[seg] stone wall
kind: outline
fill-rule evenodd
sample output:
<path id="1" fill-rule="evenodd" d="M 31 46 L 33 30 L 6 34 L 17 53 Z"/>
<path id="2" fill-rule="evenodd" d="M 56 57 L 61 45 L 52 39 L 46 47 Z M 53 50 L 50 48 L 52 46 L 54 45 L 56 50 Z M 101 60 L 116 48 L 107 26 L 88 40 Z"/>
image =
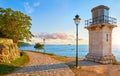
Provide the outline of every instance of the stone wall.
<path id="1" fill-rule="evenodd" d="M 13 40 L 11 39 L 6 39 L 0 38 L 0 63 L 5 62 L 9 62 L 10 64 L 10 61 L 15 60 L 15 59 L 20 57 L 20 54 L 18 50 L 17 44 L 13 43 Z"/>

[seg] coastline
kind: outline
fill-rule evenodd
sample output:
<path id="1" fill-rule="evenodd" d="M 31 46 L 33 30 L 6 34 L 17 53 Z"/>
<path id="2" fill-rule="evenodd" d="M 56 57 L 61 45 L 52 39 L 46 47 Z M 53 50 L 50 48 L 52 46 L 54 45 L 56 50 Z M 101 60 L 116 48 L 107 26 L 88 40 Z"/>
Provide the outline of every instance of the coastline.
<path id="1" fill-rule="evenodd" d="M 59 56 L 75 57 L 76 53 L 75 55 L 76 50 L 75 49 L 75 45 L 47 45 L 46 43 L 45 47 L 46 53 L 51 53 L 55 54 Z M 79 53 L 78 53 L 80 58 L 85 58 L 86 54 L 87 55 L 89 47 L 88 49 L 88 45 L 79 45 Z M 113 45 L 112 52 L 116 58 L 118 62 L 119 60 L 120 62 L 120 51 L 119 53 L 120 48 L 119 47 L 115 45 L 114 47 Z M 34 47 L 34 45 L 30 45 L 32 46 L 28 46 L 20 47 L 19 50 L 35 50 L 40 52 L 44 52 L 44 50 L 36 50 Z"/>

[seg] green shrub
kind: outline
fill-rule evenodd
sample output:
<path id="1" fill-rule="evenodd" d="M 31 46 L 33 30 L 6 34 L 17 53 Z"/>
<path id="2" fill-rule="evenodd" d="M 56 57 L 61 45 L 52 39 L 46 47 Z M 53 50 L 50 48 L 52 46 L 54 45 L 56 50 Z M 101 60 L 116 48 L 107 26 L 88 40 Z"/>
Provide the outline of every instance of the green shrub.
<path id="1" fill-rule="evenodd" d="M 36 43 L 34 47 L 34 48 L 39 50 L 44 49 L 44 45 L 39 43 Z"/>

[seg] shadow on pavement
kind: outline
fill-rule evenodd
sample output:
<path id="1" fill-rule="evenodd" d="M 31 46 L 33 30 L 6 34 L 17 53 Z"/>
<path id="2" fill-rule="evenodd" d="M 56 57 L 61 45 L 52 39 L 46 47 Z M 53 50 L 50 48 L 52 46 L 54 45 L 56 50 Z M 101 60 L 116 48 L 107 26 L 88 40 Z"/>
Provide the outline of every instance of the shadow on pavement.
<path id="1" fill-rule="evenodd" d="M 86 60 L 79 60 L 78 63 L 79 66 L 97 66 L 102 64 L 94 62 L 93 62 Z M 75 66 L 76 65 L 76 61 L 73 61 L 65 64 L 72 65 L 73 66 L 74 65 Z"/>
<path id="2" fill-rule="evenodd" d="M 59 69 L 68 68 L 68 66 L 63 63 L 59 63 L 61 64 L 52 64 L 44 65 L 30 66 L 23 67 L 23 68 L 15 72 L 15 73 L 19 73 L 32 72 L 46 70 Z"/>

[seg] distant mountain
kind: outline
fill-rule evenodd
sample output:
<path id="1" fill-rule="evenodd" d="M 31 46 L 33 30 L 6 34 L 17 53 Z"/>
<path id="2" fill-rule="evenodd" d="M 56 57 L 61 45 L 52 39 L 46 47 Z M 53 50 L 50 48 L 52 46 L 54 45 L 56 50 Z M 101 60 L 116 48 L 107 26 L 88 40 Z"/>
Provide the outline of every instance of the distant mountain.
<path id="1" fill-rule="evenodd" d="M 24 42 L 18 42 L 18 47 L 25 46 L 30 46 L 31 44 Z"/>

